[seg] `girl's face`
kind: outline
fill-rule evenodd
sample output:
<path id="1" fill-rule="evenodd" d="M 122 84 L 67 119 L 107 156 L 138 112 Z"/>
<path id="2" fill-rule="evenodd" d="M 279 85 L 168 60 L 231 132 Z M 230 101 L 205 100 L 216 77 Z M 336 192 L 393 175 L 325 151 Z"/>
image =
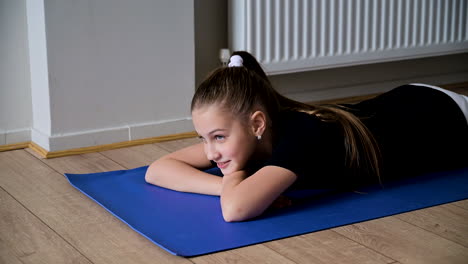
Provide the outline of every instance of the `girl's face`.
<path id="1" fill-rule="evenodd" d="M 244 169 L 248 161 L 253 155 L 258 144 L 252 128 L 246 122 L 242 122 L 239 117 L 234 116 L 217 105 L 212 105 L 208 106 L 203 106 L 192 111 L 192 117 L 195 129 L 203 141 L 205 153 L 208 159 L 214 161 L 221 170 L 224 175 L 232 173 Z"/>

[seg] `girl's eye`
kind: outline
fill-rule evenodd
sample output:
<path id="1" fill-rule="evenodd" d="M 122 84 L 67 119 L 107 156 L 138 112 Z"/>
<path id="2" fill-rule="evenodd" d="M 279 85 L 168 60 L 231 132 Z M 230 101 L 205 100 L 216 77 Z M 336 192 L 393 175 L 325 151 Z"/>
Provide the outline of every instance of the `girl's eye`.
<path id="1" fill-rule="evenodd" d="M 216 135 L 215 137 L 214 135 L 214 139 L 218 141 L 220 140 L 224 140 L 225 138 L 225 137 L 220 135 Z"/>

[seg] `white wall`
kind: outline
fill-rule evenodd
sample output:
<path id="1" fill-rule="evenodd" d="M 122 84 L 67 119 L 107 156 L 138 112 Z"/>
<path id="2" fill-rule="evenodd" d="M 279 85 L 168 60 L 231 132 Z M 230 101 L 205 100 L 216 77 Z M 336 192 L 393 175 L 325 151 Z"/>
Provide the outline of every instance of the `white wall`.
<path id="1" fill-rule="evenodd" d="M 0 145 L 10 144 L 30 141 L 31 113 L 31 95 L 29 73 L 26 9 L 25 1 L 17 0 L 0 0 Z"/>
<path id="2" fill-rule="evenodd" d="M 34 116 L 32 140 L 48 150 L 52 151 L 112 143 L 190 131 L 193 129 L 190 121 L 189 102 L 193 93 L 195 80 L 194 51 L 193 2 L 182 0 L 160 0 L 156 1 L 144 0 L 131 1 L 102 0 L 98 1 L 88 0 L 79 1 L 67 0 L 45 0 L 42 8 L 38 0 L 28 0 L 28 16 L 31 20 L 29 34 L 34 38 L 30 40 L 33 113 L 41 112 L 38 116 Z M 45 40 L 41 39 L 40 17 L 42 12 L 45 19 L 43 29 Z"/>
<path id="3" fill-rule="evenodd" d="M 43 1 L 26 0 L 27 18 L 28 25 L 27 29 L 29 52 L 30 77 L 31 85 L 32 111 L 32 123 L 31 134 L 32 140 L 49 151 L 49 141 L 52 126 L 51 121 L 51 108 L 48 67 L 47 54 L 47 44 L 45 22 L 44 4 Z"/>

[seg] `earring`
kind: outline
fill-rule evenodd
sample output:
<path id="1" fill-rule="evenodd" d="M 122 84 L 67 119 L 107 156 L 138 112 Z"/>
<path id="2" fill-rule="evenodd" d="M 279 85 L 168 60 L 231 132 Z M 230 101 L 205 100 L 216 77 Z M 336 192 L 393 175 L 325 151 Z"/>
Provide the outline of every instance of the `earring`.
<path id="1" fill-rule="evenodd" d="M 261 141 L 260 140 L 262 139 L 262 136 L 261 135 L 257 135 L 257 140 Z"/>

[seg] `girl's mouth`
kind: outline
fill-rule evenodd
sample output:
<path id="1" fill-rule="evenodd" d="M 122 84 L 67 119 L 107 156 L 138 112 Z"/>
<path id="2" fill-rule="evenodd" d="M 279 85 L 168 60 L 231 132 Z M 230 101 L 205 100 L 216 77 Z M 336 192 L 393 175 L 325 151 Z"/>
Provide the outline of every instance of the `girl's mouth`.
<path id="1" fill-rule="evenodd" d="M 226 168 L 229 164 L 230 161 L 225 161 L 227 162 L 217 162 L 217 164 L 218 168 L 222 169 Z"/>

